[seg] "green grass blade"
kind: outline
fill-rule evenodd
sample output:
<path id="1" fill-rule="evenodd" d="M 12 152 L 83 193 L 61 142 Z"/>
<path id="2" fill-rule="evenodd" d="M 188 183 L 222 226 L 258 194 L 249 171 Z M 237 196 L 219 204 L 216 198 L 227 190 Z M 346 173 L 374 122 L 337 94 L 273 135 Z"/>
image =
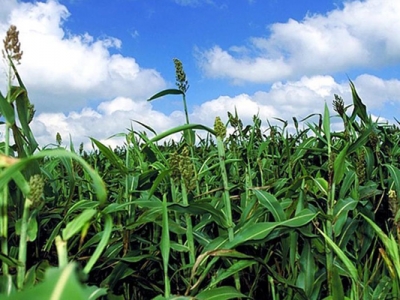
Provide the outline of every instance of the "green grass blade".
<path id="1" fill-rule="evenodd" d="M 108 244 L 111 236 L 113 224 L 111 215 L 106 214 L 104 217 L 105 220 L 103 233 L 101 239 L 96 248 L 96 249 L 90 258 L 83 270 L 84 273 L 89 274 L 93 267 L 100 257 L 102 253 Z"/>
<path id="2" fill-rule="evenodd" d="M 198 300 L 224 300 L 242 298 L 248 298 L 247 296 L 237 291 L 235 288 L 227 286 L 222 286 L 224 287 L 220 287 L 204 291 L 198 294 L 194 297 Z"/>
<path id="3" fill-rule="evenodd" d="M 164 132 L 154 137 L 147 142 L 146 145 L 156 142 L 160 140 L 176 133 L 191 129 L 195 129 L 204 130 L 214 135 L 215 135 L 215 131 L 212 129 L 206 126 L 199 124 L 186 124 L 171 129 Z"/>
<path id="4" fill-rule="evenodd" d="M 359 281 L 358 272 L 357 274 L 357 269 L 354 265 L 342 250 L 326 235 L 323 231 L 318 228 L 317 229 L 325 239 L 329 245 L 333 250 L 346 267 L 348 272 L 354 283 L 358 283 Z"/>
<path id="5" fill-rule="evenodd" d="M 72 236 L 81 231 L 84 226 L 90 221 L 97 212 L 96 210 L 92 209 L 88 209 L 86 210 L 85 210 L 79 215 L 66 225 L 65 229 L 62 230 L 62 236 L 64 241 L 65 241 L 69 240 Z"/>

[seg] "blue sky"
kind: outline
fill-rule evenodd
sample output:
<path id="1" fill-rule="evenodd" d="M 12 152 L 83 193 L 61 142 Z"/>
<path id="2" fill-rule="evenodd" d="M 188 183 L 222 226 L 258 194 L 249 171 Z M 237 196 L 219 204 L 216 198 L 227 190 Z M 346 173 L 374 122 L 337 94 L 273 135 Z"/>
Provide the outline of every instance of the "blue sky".
<path id="1" fill-rule="evenodd" d="M 400 83 L 400 17 L 400 2 L 396 0 L 367 0 L 361 1 L 315 0 L 219 0 L 68 0 L 30 1 L 2 0 L 3 6 L 0 16 L 0 35 L 3 36 L 11 23 L 18 27 L 24 55 L 19 69 L 37 109 L 37 114 L 32 126 L 41 146 L 54 142 L 56 133 L 60 132 L 65 141 L 70 134 L 74 142 L 89 145 L 88 136 L 95 137 L 111 145 L 122 142 L 116 139 L 106 141 L 107 136 L 126 131 L 133 119 L 142 121 L 159 132 L 184 123 L 181 99 L 177 97 L 167 97 L 150 103 L 145 100 L 158 91 L 175 86 L 174 57 L 179 58 L 183 63 L 190 85 L 187 95 L 191 121 L 211 126 L 216 116 L 227 119 L 227 112 L 237 108 L 239 115 L 245 123 L 250 122 L 254 114 L 258 114 L 265 123 L 267 119 L 274 123 L 274 117 L 290 120 L 294 117 L 301 119 L 312 113 L 321 113 L 325 102 L 330 106 L 335 93 L 341 95 L 347 104 L 352 104 L 347 77 L 353 80 L 371 115 L 386 120 L 399 119 Z"/>

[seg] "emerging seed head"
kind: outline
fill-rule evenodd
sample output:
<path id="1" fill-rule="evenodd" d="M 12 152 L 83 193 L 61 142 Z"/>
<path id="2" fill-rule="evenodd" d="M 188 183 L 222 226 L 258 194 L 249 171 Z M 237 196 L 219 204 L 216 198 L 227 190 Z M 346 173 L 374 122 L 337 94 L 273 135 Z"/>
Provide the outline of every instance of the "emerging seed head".
<path id="1" fill-rule="evenodd" d="M 23 51 L 21 51 L 21 49 L 19 39 L 19 32 L 16 27 L 15 25 L 11 25 L 6 34 L 6 36 L 4 40 L 3 41 L 4 46 L 4 50 L 2 50 L 3 57 L 6 59 L 10 59 L 15 60 L 19 64 L 22 57 Z"/>
<path id="2" fill-rule="evenodd" d="M 181 155 L 176 152 L 172 153 L 169 159 L 170 166 L 171 170 L 171 176 L 174 180 L 176 182 L 182 179 L 184 182 L 188 190 L 189 191 L 194 189 L 196 185 L 196 181 L 194 169 L 194 166 L 189 156 L 189 150 L 187 147 L 183 148 Z"/>
<path id="3" fill-rule="evenodd" d="M 179 87 L 177 88 L 185 94 L 189 87 L 185 72 L 184 72 L 182 63 L 179 59 L 175 58 L 173 60 L 175 65 L 176 75 L 176 85 Z"/>
<path id="4" fill-rule="evenodd" d="M 60 146 L 62 142 L 62 138 L 59 132 L 57 132 L 56 137 L 56 141 L 58 146 Z"/>
<path id="5" fill-rule="evenodd" d="M 388 193 L 388 197 L 389 199 L 388 203 L 389 205 L 389 209 L 392 215 L 392 217 L 395 217 L 399 208 L 399 205 L 396 192 L 395 190 L 390 189 Z"/>
<path id="6" fill-rule="evenodd" d="M 32 202 L 32 208 L 38 207 L 40 205 L 43 192 L 44 188 L 44 181 L 42 177 L 37 174 L 30 177 L 29 186 L 30 184 L 30 199 Z"/>
<path id="7" fill-rule="evenodd" d="M 345 109 L 344 102 L 342 98 L 336 94 L 334 94 L 334 98 L 335 98 L 333 101 L 333 109 L 342 117 L 345 113 Z"/>
<path id="8" fill-rule="evenodd" d="M 221 120 L 219 116 L 218 116 L 215 118 L 214 129 L 218 138 L 219 136 L 222 139 L 224 139 L 226 135 L 226 128 L 222 121 Z"/>

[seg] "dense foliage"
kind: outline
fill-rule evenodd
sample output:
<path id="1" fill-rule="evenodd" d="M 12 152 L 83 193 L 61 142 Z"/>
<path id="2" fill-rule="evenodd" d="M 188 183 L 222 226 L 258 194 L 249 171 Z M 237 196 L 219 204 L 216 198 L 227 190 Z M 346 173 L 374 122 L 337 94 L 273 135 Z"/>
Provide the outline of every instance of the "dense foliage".
<path id="1" fill-rule="evenodd" d="M 187 80 L 180 61 L 174 60 L 177 73 L 177 89 L 164 90 L 148 100 L 153 100 L 168 94 L 183 96 L 187 124 L 150 137 L 146 133 L 132 130 L 123 135 L 126 141 L 123 147 L 112 149 L 92 138 L 94 150 L 88 153 L 81 148 L 77 152 L 71 144 L 68 150 L 62 148 L 60 134 L 55 145 L 39 149 L 29 126 L 35 112 L 15 66 L 16 57 L 10 46 L 5 52 L 11 70 L 16 76 L 19 85 L 9 84 L 7 96 L 0 95 L 0 109 L 4 122 L 6 140 L 1 143 L 0 166 L 0 215 L 1 262 L 0 292 L 5 299 L 153 299 L 400 299 L 399 211 L 400 171 L 399 127 L 373 122 L 351 82 L 352 104 L 346 107 L 342 98 L 334 95 L 333 108 L 343 125 L 343 131 L 331 132 L 331 117 L 327 104 L 315 123 L 307 123 L 302 129 L 294 117 L 294 130 L 288 130 L 288 122 L 282 120 L 282 126 L 264 125 L 258 116 L 254 116 L 253 124 L 244 126 L 237 112 L 229 113 L 225 124 L 217 117 L 213 129 L 197 124 L 191 124 L 186 109 Z M 167 137 L 182 132 L 182 139 L 177 143 Z M 151 127 L 139 122 L 151 133 Z M 227 126 L 231 133 L 226 136 Z"/>

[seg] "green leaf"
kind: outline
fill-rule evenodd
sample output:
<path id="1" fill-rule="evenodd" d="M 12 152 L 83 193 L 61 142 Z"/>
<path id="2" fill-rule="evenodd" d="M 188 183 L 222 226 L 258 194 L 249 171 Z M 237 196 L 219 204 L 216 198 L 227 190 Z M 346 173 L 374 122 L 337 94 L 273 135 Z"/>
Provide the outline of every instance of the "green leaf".
<path id="1" fill-rule="evenodd" d="M 317 229 L 325 239 L 326 241 L 336 254 L 346 267 L 349 275 L 355 284 L 358 284 L 359 281 L 357 269 L 353 264 L 351 261 L 339 247 L 321 230 L 318 227 Z"/>
<path id="2" fill-rule="evenodd" d="M 38 228 L 38 226 L 36 218 L 29 217 L 31 218 L 28 219 L 27 236 L 27 241 L 35 241 L 37 236 Z M 19 219 L 15 224 L 15 231 L 17 235 L 20 235 L 21 233 L 21 227 L 22 219 Z"/>
<path id="3" fill-rule="evenodd" d="M 268 209 L 274 217 L 275 221 L 279 222 L 282 221 L 286 220 L 286 216 L 283 209 L 278 201 L 275 196 L 265 191 L 254 189 L 254 193 L 261 204 Z"/>
<path id="4" fill-rule="evenodd" d="M 6 121 L 10 126 L 15 124 L 15 112 L 12 106 L 2 94 L 0 91 L 0 113 L 5 117 Z"/>
<path id="5" fill-rule="evenodd" d="M 11 257 L 2 253 L 0 253 L 0 260 L 8 265 L 8 266 L 12 267 L 23 266 L 23 263 L 14 258 Z M 0 292 L 1 294 L 1 290 Z"/>
<path id="6" fill-rule="evenodd" d="M 100 151 L 108 160 L 111 164 L 123 174 L 127 174 L 127 169 L 125 166 L 123 161 L 108 147 L 99 141 L 93 138 L 89 139 L 97 146 Z"/>
<path id="7" fill-rule="evenodd" d="M 10 275 L 1 275 L 0 278 L 0 295 L 9 296 L 15 293 L 17 289 L 13 282 L 13 277 Z M 0 254 L 0 259 L 4 258 L 4 254 Z M 9 299 L 9 297 L 6 298 Z"/>
<path id="8" fill-rule="evenodd" d="M 342 281 L 339 274 L 338 270 L 339 269 L 334 267 L 332 270 L 332 299 L 344 299 L 344 293 Z"/>
<path id="9" fill-rule="evenodd" d="M 56 149 L 54 150 L 43 150 L 31 156 L 17 160 L 14 164 L 4 169 L 0 174 L 0 189 L 4 187 L 10 180 L 14 178 L 16 172 L 20 172 L 25 168 L 29 167 L 29 163 L 38 160 L 45 158 L 51 158 L 68 157 L 73 159 L 80 163 L 84 169 L 88 172 L 88 175 L 92 178 L 95 191 L 100 202 L 105 202 L 107 195 L 106 189 L 104 183 L 101 178 L 90 166 L 85 160 L 74 153 L 69 152 L 63 149 Z"/>
<path id="10" fill-rule="evenodd" d="M 318 178 L 313 178 L 313 180 L 316 185 L 321 192 L 326 196 L 328 195 L 328 181 L 321 177 L 316 177 Z"/>
<path id="11" fill-rule="evenodd" d="M 397 195 L 400 195 L 400 170 L 396 167 L 392 165 L 388 164 L 384 164 L 384 165 L 388 170 L 390 174 L 392 179 L 393 179 L 395 187 L 396 187 L 396 191 Z"/>
<path id="12" fill-rule="evenodd" d="M 349 211 L 353 210 L 357 207 L 358 201 L 355 200 L 351 198 L 348 198 L 344 199 L 339 199 L 334 208 L 334 216 L 333 225 L 334 233 L 337 237 L 341 234 L 343 226 L 344 226 L 347 220 L 348 214 Z"/>
<path id="13" fill-rule="evenodd" d="M 33 117 L 29 108 L 30 104 L 27 91 L 24 87 L 17 87 L 18 91 L 18 94 L 15 99 L 16 106 L 19 120 L 21 125 L 22 131 L 24 136 L 28 142 L 28 146 L 30 150 L 28 154 L 33 154 L 37 148 L 38 144 L 35 139 L 30 127 L 29 128 L 29 123 Z"/>
<path id="14" fill-rule="evenodd" d="M 316 217 L 317 213 L 312 212 L 308 209 L 305 209 L 296 216 L 291 219 L 279 222 L 262 222 L 250 225 L 246 227 L 241 231 L 237 232 L 233 240 L 229 242 L 224 246 L 227 248 L 232 248 L 237 246 L 248 241 L 255 240 L 261 240 L 265 238 L 275 229 L 279 227 L 286 227 L 295 228 L 303 226 L 309 223 Z"/>
<path id="15" fill-rule="evenodd" d="M 147 101 L 151 101 L 164 96 L 169 95 L 182 95 L 184 94 L 181 90 L 177 89 L 167 89 L 157 93 L 148 99 Z"/>
<path id="16" fill-rule="evenodd" d="M 111 216 L 107 214 L 108 215 L 104 215 L 105 222 L 104 227 L 103 234 L 99 243 L 96 248 L 94 252 L 91 256 L 88 262 L 83 270 L 84 273 L 89 274 L 94 265 L 100 257 L 102 253 L 108 244 L 111 236 L 113 223 L 112 220 Z"/>
<path id="17" fill-rule="evenodd" d="M 346 145 L 340 152 L 335 159 L 334 164 L 334 183 L 338 185 L 341 181 L 343 178 L 345 172 L 346 166 L 346 161 L 347 151 L 349 147 L 350 144 L 346 144 Z"/>
<path id="18" fill-rule="evenodd" d="M 74 235 L 82 230 L 82 229 L 93 217 L 97 212 L 96 210 L 92 209 L 89 209 L 85 210 L 79 215 L 74 219 L 66 225 L 66 228 L 62 230 L 62 232 L 63 240 L 67 241 L 69 239 Z"/>
<path id="19" fill-rule="evenodd" d="M 251 266 L 256 264 L 258 263 L 254 260 L 239 260 L 230 265 L 229 268 L 220 271 L 213 280 L 212 284 L 209 286 L 213 287 L 215 286 L 222 281 L 230 277 Z"/>
<path id="20" fill-rule="evenodd" d="M 350 80 L 350 82 L 349 82 L 352 94 L 354 109 L 351 117 L 351 121 L 355 121 L 354 120 L 357 115 L 364 123 L 364 124 L 368 124 L 371 122 L 370 121 L 367 114 L 367 109 L 365 105 L 363 103 L 356 90 L 354 83 Z"/>
<path id="21" fill-rule="evenodd" d="M 238 298 L 248 298 L 247 296 L 239 292 L 234 288 L 229 286 L 222 286 L 224 287 L 220 287 L 204 291 L 196 295 L 196 299 L 199 300 L 224 300 Z"/>
<path id="22" fill-rule="evenodd" d="M 34 300 L 69 300 L 71 299 L 78 300 L 97 299 L 91 296 L 92 289 L 87 290 L 80 284 L 75 271 L 75 264 L 69 264 L 62 268 L 52 268 L 47 271 L 45 281 L 30 289 L 19 292 L 11 295 L 8 299 L 13 300 L 23 300 L 27 299 Z"/>
<path id="23" fill-rule="evenodd" d="M 326 137 L 326 139 L 329 146 L 331 142 L 330 134 L 331 136 L 330 129 L 330 115 L 328 107 L 326 103 L 325 104 L 324 109 L 323 126 L 323 131 Z"/>
<path id="24" fill-rule="evenodd" d="M 308 241 L 305 241 L 303 249 L 299 260 L 300 266 L 300 272 L 297 279 L 296 285 L 304 290 L 306 295 L 310 298 L 314 289 L 315 279 L 317 272 L 314 255 L 313 251 L 312 251 Z"/>
<path id="25" fill-rule="evenodd" d="M 212 129 L 206 126 L 199 124 L 186 124 L 171 129 L 164 132 L 156 136 L 151 139 L 146 143 L 145 147 L 152 143 L 156 142 L 162 139 L 179 132 L 187 130 L 194 129 L 204 130 L 212 134 L 212 135 L 216 135 L 215 131 Z"/>

